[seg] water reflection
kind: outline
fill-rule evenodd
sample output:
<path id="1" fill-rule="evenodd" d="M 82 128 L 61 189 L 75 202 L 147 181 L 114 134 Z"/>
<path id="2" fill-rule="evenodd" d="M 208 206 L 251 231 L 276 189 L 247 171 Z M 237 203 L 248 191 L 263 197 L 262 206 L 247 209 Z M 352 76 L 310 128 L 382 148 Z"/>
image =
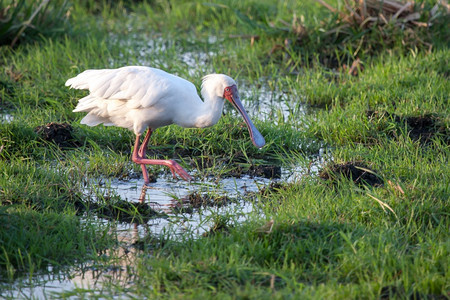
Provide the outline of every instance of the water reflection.
<path id="1" fill-rule="evenodd" d="M 4 123 L 6 124 L 11 123 L 14 119 L 15 118 L 11 115 L 7 113 L 1 113 L 0 116 L 0 123 Z"/>
<path id="2" fill-rule="evenodd" d="M 119 285 L 125 289 L 135 283 L 135 273 L 134 269 L 136 258 L 142 255 L 152 255 L 151 245 L 162 237 L 174 239 L 190 237 L 197 238 L 208 232 L 214 224 L 214 217 L 220 215 L 232 216 L 233 220 L 238 223 L 245 221 L 252 212 L 262 213 L 246 198 L 247 193 L 257 192 L 263 188 L 271 184 L 274 180 L 258 177 L 243 176 L 239 178 L 222 178 L 218 180 L 211 178 L 189 184 L 183 181 L 174 181 L 169 174 L 162 176 L 155 182 L 143 187 L 141 179 L 135 179 L 125 180 L 113 179 L 109 181 L 101 180 L 92 180 L 84 193 L 87 198 L 102 194 L 115 195 L 126 201 L 137 202 L 142 198 L 156 210 L 167 213 L 165 217 L 159 217 L 151 219 L 145 224 L 135 224 L 115 222 L 92 216 L 83 221 L 103 225 L 107 224 L 111 233 L 115 235 L 117 246 L 100 253 L 97 262 L 87 262 L 62 270 L 55 270 L 50 266 L 47 272 L 34 275 L 31 279 L 18 280 L 13 284 L 0 286 L 0 297 L 15 299 L 26 298 L 43 299 L 66 296 L 75 290 L 77 295 L 83 294 L 87 297 L 120 297 L 120 295 L 108 295 L 108 291 L 117 289 L 107 289 L 108 285 Z M 229 204 L 218 207 L 206 207 L 188 211 L 174 210 L 173 207 L 183 207 L 189 194 L 195 192 L 201 194 L 224 195 L 237 200 Z M 307 167 L 296 166 L 282 169 L 281 183 L 301 180 L 303 176 L 309 176 L 317 172 L 324 157 L 320 156 Z"/>
<path id="3" fill-rule="evenodd" d="M 145 187 L 141 186 L 143 180 L 135 179 L 126 181 L 114 179 L 100 188 L 100 192 L 109 193 L 114 193 L 124 200 L 136 202 L 142 197 L 156 209 L 167 213 L 169 217 L 151 219 L 148 223 L 139 225 L 126 223 L 114 222 L 99 218 L 88 217 L 85 222 L 96 222 L 100 225 L 108 224 L 117 241 L 117 246 L 100 253 L 98 261 L 85 263 L 63 270 L 56 270 L 50 266 L 46 272 L 34 275 L 31 279 L 19 280 L 9 286 L 0 286 L 0 297 L 15 299 L 25 298 L 44 299 L 55 297 L 60 297 L 66 293 L 70 296 L 70 291 L 77 290 L 77 295 L 85 293 L 87 297 L 101 297 L 110 290 L 106 288 L 109 284 L 120 285 L 125 288 L 133 284 L 135 279 L 134 265 L 137 255 L 152 255 L 151 250 L 140 245 L 149 245 L 148 241 L 153 238 L 157 241 L 161 235 L 177 239 L 183 236 L 199 237 L 210 229 L 213 224 L 213 216 L 218 214 L 225 215 L 234 215 L 236 223 L 244 221 L 253 209 L 252 203 L 241 200 L 245 192 L 256 191 L 262 186 L 268 184 L 270 180 L 262 178 L 251 178 L 247 176 L 238 179 L 228 178 L 221 180 L 219 184 L 205 181 L 194 184 L 188 184 L 184 182 L 175 182 L 168 177 L 162 177 L 156 182 Z M 189 193 L 194 190 L 201 193 L 220 193 L 230 195 L 240 200 L 229 205 L 218 207 L 208 207 L 188 212 L 174 213 L 172 207 L 182 205 Z M 91 196 L 92 191 L 85 191 Z"/>
<path id="4" fill-rule="evenodd" d="M 133 284 L 135 279 L 135 273 L 133 268 L 136 257 L 141 251 L 137 248 L 133 246 L 140 238 L 143 233 L 138 232 L 146 229 L 144 225 L 139 227 L 134 224 L 128 224 L 128 229 L 122 225 L 118 228 L 111 227 L 110 231 L 117 236 L 118 246 L 113 249 L 108 249 L 99 255 L 99 260 L 95 262 L 87 262 L 73 267 L 61 269 L 56 269 L 50 265 L 45 272 L 39 273 L 30 278 L 18 280 L 12 285 L 0 285 L 0 299 L 39 299 L 70 298 L 72 291 L 77 290 L 77 295 L 83 294 L 88 297 L 95 297 L 110 296 L 109 293 L 108 285 L 119 285 L 123 288 L 127 288 Z"/>

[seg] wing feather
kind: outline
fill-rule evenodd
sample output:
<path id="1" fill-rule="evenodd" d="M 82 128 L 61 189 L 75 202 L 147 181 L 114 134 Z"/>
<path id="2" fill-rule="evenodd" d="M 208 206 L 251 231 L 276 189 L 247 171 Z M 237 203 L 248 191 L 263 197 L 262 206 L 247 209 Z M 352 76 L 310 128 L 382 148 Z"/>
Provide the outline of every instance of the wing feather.
<path id="1" fill-rule="evenodd" d="M 73 112 L 87 112 L 81 123 L 93 126 L 100 124 L 113 125 L 133 130 L 137 134 L 141 134 L 149 126 L 156 128 L 174 123 L 173 119 L 180 107 L 184 107 L 181 103 L 201 101 L 193 84 L 188 81 L 155 68 L 134 66 L 130 66 L 117 69 L 86 70 L 75 77 L 67 80 L 66 85 L 77 89 L 88 89 L 90 94 L 80 100 Z"/>
<path id="2" fill-rule="evenodd" d="M 72 78 L 67 81 L 65 85 L 77 89 L 88 89 L 92 96 L 106 100 L 119 100 L 126 101 L 129 108 L 137 108 L 141 107 L 146 108 L 153 106 L 160 100 L 168 96 L 185 92 L 196 92 L 195 86 L 190 82 L 179 77 L 165 72 L 161 70 L 147 67 L 129 66 L 116 69 L 87 70 Z"/>

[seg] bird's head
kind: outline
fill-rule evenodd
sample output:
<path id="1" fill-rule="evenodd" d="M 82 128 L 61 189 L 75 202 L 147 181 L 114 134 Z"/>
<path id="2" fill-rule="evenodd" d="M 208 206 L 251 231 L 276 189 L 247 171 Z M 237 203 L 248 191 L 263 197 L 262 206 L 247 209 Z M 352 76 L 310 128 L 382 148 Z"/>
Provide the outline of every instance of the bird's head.
<path id="1" fill-rule="evenodd" d="M 247 125 L 251 138 L 253 143 L 256 147 L 261 148 L 265 145 L 265 141 L 263 137 L 251 121 L 242 104 L 239 95 L 236 83 L 232 78 L 226 75 L 222 74 L 210 74 L 203 77 L 202 88 L 202 94 L 205 98 L 207 92 L 211 96 L 226 99 L 239 111 Z"/>
<path id="2" fill-rule="evenodd" d="M 202 95 L 204 96 L 225 98 L 225 89 L 233 87 L 234 85 L 237 93 L 237 85 L 235 81 L 230 77 L 226 75 L 222 74 L 210 74 L 203 77 L 202 82 Z"/>

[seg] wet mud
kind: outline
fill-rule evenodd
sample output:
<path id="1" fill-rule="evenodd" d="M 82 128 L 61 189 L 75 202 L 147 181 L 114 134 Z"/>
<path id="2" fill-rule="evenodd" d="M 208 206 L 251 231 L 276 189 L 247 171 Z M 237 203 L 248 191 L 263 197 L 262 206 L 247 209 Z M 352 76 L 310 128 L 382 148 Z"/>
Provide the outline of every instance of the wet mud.
<path id="1" fill-rule="evenodd" d="M 261 177 L 269 179 L 280 179 L 281 177 L 281 168 L 280 166 L 272 165 L 259 165 L 255 166 L 251 166 L 249 170 L 249 174 L 250 176 Z"/>
<path id="2" fill-rule="evenodd" d="M 252 177 L 259 177 L 269 179 L 281 179 L 281 167 L 278 165 L 267 164 L 251 165 L 245 162 L 245 158 L 239 156 L 231 158 L 227 157 L 216 158 L 207 156 L 191 165 L 196 166 L 202 170 L 210 168 L 217 168 L 217 166 L 223 166 L 230 169 L 227 173 L 221 174 L 221 177 L 231 177 L 240 178 L 243 176 L 248 175 Z"/>
<path id="3" fill-rule="evenodd" d="M 365 185 L 377 187 L 383 185 L 383 180 L 377 174 L 377 172 L 369 168 L 366 163 L 359 161 L 354 162 L 348 162 L 339 164 L 335 163 L 331 163 L 327 165 L 324 169 L 319 172 L 319 177 L 323 179 L 331 182 L 336 183 L 342 178 L 348 179 L 352 180 L 355 184 L 360 185 Z"/>
<path id="4" fill-rule="evenodd" d="M 78 201 L 74 204 L 79 214 L 87 213 L 96 215 L 100 218 L 117 221 L 125 223 L 146 224 L 151 219 L 158 217 L 160 218 L 166 215 L 155 210 L 148 203 L 132 202 L 126 201 L 119 199 L 105 198 L 105 203 L 98 203 L 91 201 L 88 202 Z"/>
<path id="5" fill-rule="evenodd" d="M 229 204 L 238 201 L 236 200 L 224 195 L 221 196 L 217 195 L 202 194 L 196 191 L 194 191 L 183 197 L 179 199 L 173 199 L 170 208 L 172 213 L 193 213 L 195 209 L 210 207 L 222 207 Z"/>
<path id="6" fill-rule="evenodd" d="M 214 223 L 211 227 L 210 230 L 202 234 L 203 237 L 209 237 L 219 233 L 226 233 L 230 231 L 231 225 L 228 224 L 228 222 L 227 218 L 223 217 L 219 217 Z"/>
<path id="7" fill-rule="evenodd" d="M 404 128 L 406 124 L 408 136 L 415 141 L 419 141 L 423 144 L 428 144 L 432 138 L 438 135 L 442 135 L 445 136 L 446 143 L 450 145 L 450 133 L 448 129 L 443 125 L 441 120 L 438 116 L 431 114 L 426 114 L 422 116 L 401 116 L 385 111 L 376 111 L 370 110 L 366 112 L 366 114 L 370 122 L 371 120 L 377 121 L 381 119 L 388 119 L 396 123 L 400 127 Z"/>
<path id="8" fill-rule="evenodd" d="M 281 179 L 281 167 L 274 165 L 252 165 L 248 166 L 236 164 L 231 171 L 224 175 L 231 177 L 240 178 L 243 176 L 248 175 L 252 177 L 259 177 L 269 179 Z"/>
<path id="9" fill-rule="evenodd" d="M 276 193 L 287 188 L 288 184 L 280 182 L 272 182 L 268 185 L 263 187 L 259 192 L 262 196 L 266 196 L 272 193 Z"/>
<path id="10" fill-rule="evenodd" d="M 34 131 L 45 141 L 54 143 L 55 144 L 62 148 L 71 148 L 80 146 L 80 143 L 74 138 L 73 133 L 73 129 L 71 125 L 67 123 L 60 123 L 52 122 L 47 124 L 36 127 Z"/>

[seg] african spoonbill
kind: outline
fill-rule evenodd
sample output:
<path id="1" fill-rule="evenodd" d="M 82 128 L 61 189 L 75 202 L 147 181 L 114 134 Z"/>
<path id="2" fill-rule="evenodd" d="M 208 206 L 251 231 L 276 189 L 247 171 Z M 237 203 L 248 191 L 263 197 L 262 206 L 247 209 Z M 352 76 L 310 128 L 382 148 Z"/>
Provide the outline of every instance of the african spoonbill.
<path id="1" fill-rule="evenodd" d="M 195 86 L 190 82 L 177 76 L 168 73 L 159 69 L 141 66 L 129 66 L 116 69 L 103 69 L 87 70 L 68 80 L 65 85 L 77 89 L 87 89 L 91 93 L 80 100 L 73 112 L 88 112 L 80 122 L 89 126 L 101 124 L 108 126 L 112 125 L 129 129 L 137 135 L 132 156 L 132 160 L 141 166 L 145 184 L 150 183 L 145 165 L 163 165 L 169 167 L 175 179 L 175 172 L 183 179 L 188 181 L 193 179 L 179 164 L 172 160 L 146 159 L 146 149 L 152 132 L 159 127 L 175 124 L 187 128 L 202 128 L 215 125 L 221 117 L 225 98 L 239 111 L 247 125 L 253 144 L 260 149 L 266 144 L 263 137 L 250 120 L 240 100 L 236 83 L 233 79 L 226 75 L 220 74 L 211 74 L 203 77 L 201 89 L 202 100 L 197 93 Z M 140 147 L 140 138 L 146 129 L 148 130 Z"/>

